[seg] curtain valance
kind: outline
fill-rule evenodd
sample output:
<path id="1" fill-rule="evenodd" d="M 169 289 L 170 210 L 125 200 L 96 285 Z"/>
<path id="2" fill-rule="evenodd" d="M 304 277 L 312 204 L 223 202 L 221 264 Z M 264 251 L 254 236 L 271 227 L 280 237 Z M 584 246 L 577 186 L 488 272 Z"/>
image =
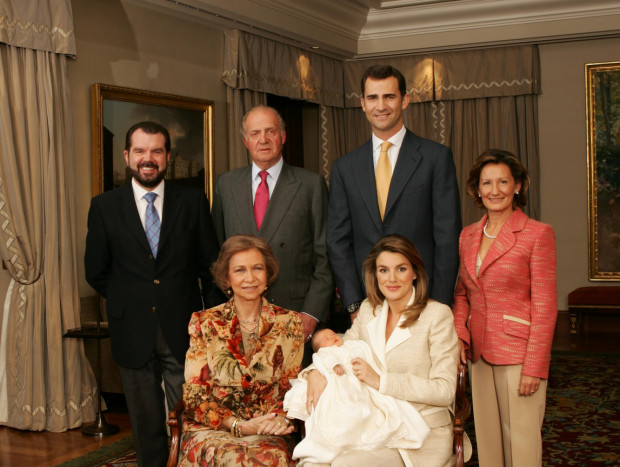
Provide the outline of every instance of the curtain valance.
<path id="1" fill-rule="evenodd" d="M 412 103 L 432 101 L 539 94 L 540 90 L 540 72 L 538 50 L 537 46 L 515 46 L 478 50 L 471 50 L 441 53 L 348 61 L 344 63 L 345 89 L 345 102 L 347 107 L 360 106 L 360 80 L 365 70 L 370 66 L 376 64 L 388 64 L 400 69 L 406 80 Z"/>
<path id="2" fill-rule="evenodd" d="M 76 52 L 75 38 L 71 4 L 71 0 L 43 0 L 35 1 L 13 0 L 0 0 L 0 42 L 13 46 L 74 56 Z"/>
<path id="3" fill-rule="evenodd" d="M 343 107 L 343 65 L 341 61 L 315 54 L 302 49 L 237 30 L 227 30 L 225 34 L 225 47 L 224 70 L 222 79 L 227 86 L 236 89 L 248 89 L 331 106 Z"/>

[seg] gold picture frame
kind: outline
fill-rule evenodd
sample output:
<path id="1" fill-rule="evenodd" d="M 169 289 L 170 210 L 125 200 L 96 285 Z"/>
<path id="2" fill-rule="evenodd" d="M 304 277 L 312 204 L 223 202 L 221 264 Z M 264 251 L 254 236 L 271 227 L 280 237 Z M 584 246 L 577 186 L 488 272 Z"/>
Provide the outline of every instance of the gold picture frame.
<path id="1" fill-rule="evenodd" d="M 211 202 L 213 191 L 213 101 L 97 83 L 91 86 L 92 174 L 93 196 L 121 185 L 128 180 L 123 154 L 126 132 L 133 124 L 146 120 L 156 121 L 166 127 L 171 136 L 171 157 L 166 176 L 167 181 L 198 186 L 202 187 Z"/>
<path id="2" fill-rule="evenodd" d="M 594 281 L 620 281 L 620 62 L 585 64 L 587 129 L 588 173 L 588 200 L 589 248 L 589 280 Z"/>

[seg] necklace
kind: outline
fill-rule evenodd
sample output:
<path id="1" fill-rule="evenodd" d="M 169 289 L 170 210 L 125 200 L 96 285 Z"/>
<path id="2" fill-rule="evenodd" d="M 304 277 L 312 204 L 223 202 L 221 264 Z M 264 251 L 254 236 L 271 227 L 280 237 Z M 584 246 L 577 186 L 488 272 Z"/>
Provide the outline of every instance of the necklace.
<path id="1" fill-rule="evenodd" d="M 254 325 L 250 327 L 246 326 L 245 324 L 240 321 L 241 329 L 242 327 L 242 333 L 245 329 L 245 332 L 249 333 L 249 338 L 253 340 L 257 339 L 256 338 L 256 332 L 259 326 L 259 324 L 258 319 L 257 319 Z"/>
<path id="2" fill-rule="evenodd" d="M 240 323 L 245 324 L 254 324 L 258 322 L 260 318 L 260 313 L 254 320 L 250 320 L 248 321 L 242 320 L 239 318 L 238 318 Z"/>
<path id="3" fill-rule="evenodd" d="M 498 235 L 493 236 L 488 234 L 486 230 L 486 228 L 488 224 L 488 218 L 487 220 L 484 227 L 483 228 L 483 232 L 486 237 L 491 239 L 495 239 L 497 236 Z"/>

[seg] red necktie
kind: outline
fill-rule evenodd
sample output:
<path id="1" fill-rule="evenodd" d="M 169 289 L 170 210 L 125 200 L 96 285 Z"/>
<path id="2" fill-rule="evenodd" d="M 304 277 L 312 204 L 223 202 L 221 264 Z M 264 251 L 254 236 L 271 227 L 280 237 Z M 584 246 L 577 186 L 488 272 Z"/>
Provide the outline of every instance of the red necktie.
<path id="1" fill-rule="evenodd" d="M 268 171 L 260 171 L 259 174 L 261 181 L 258 186 L 255 196 L 254 209 L 254 215 L 256 223 L 257 230 L 260 230 L 268 205 L 269 201 L 269 188 L 266 179 L 268 175 Z"/>

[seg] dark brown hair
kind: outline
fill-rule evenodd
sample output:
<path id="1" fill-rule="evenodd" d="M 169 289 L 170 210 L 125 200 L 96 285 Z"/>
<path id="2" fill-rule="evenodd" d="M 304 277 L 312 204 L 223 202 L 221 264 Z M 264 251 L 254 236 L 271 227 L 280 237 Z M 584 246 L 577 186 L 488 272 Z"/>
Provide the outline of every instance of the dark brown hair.
<path id="1" fill-rule="evenodd" d="M 171 147 L 171 141 L 169 133 L 166 128 L 158 123 L 151 121 L 143 121 L 135 124 L 126 132 L 125 151 L 130 151 L 132 142 L 131 141 L 133 133 L 139 129 L 150 135 L 161 134 L 165 137 L 165 149 L 167 154 L 170 153 Z"/>
<path id="2" fill-rule="evenodd" d="M 267 272 L 267 285 L 271 285 L 277 278 L 279 271 L 279 266 L 276 258 L 267 242 L 261 238 L 253 235 L 247 235 L 246 234 L 232 236 L 225 241 L 221 248 L 217 259 L 211 267 L 211 273 L 216 284 L 225 294 L 231 285 L 228 278 L 230 260 L 235 254 L 253 249 L 258 250 L 262 255 L 264 259 Z"/>
<path id="3" fill-rule="evenodd" d="M 382 238 L 374 247 L 365 260 L 363 266 L 365 284 L 367 293 L 367 297 L 373 309 L 382 304 L 385 298 L 379 288 L 376 276 L 377 265 L 376 264 L 378 256 L 384 252 L 389 252 L 402 254 L 411 264 L 416 277 L 414 280 L 415 292 L 414 302 L 403 311 L 404 320 L 400 327 L 407 327 L 414 323 L 425 308 L 429 300 L 428 293 L 428 277 L 424 267 L 424 263 L 417 249 L 409 239 L 399 234 L 393 234 Z"/>
<path id="4" fill-rule="evenodd" d="M 467 185 L 467 193 L 474 201 L 475 205 L 479 208 L 484 208 L 484 205 L 478 194 L 480 179 L 480 175 L 484 167 L 489 164 L 504 164 L 508 166 L 514 180 L 515 184 L 521 184 L 520 192 L 513 197 L 513 208 L 525 206 L 530 182 L 527 170 L 522 164 L 518 158 L 510 152 L 498 149 L 486 149 L 476 160 L 469 174 Z"/>
<path id="5" fill-rule="evenodd" d="M 401 72 L 397 69 L 388 65 L 373 65 L 366 70 L 361 80 L 361 87 L 362 97 L 365 97 L 365 84 L 368 78 L 375 80 L 383 80 L 391 77 L 395 77 L 398 83 L 398 87 L 401 94 L 401 99 L 405 97 L 406 93 L 406 82 Z"/>

